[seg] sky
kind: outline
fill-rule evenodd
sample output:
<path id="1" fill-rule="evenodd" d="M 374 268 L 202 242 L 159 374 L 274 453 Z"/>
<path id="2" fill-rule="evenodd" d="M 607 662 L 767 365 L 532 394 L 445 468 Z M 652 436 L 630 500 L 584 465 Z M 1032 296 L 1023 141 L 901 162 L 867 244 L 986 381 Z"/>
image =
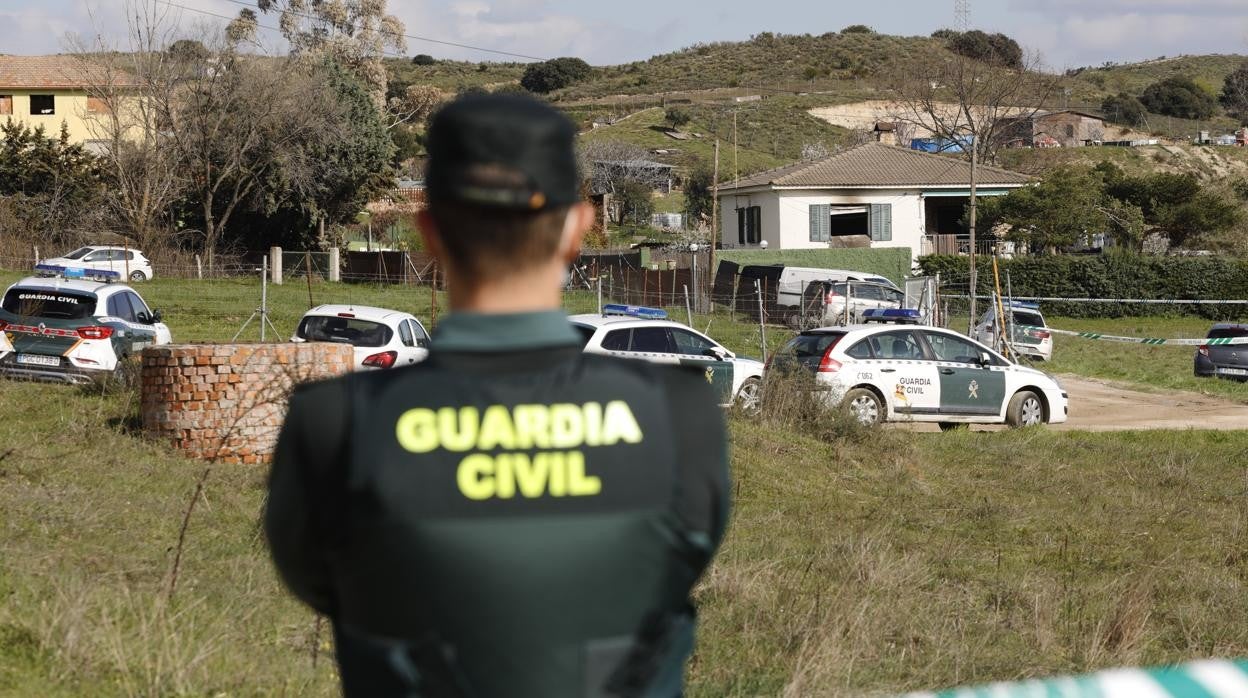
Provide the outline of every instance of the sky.
<path id="1" fill-rule="evenodd" d="M 673 3 L 668 0 L 630 0 L 623 2 L 571 0 L 387 0 L 388 11 L 403 20 L 408 34 L 539 58 L 573 55 L 596 65 L 624 63 L 700 43 L 741 40 L 761 32 L 819 34 L 862 23 L 884 33 L 921 36 L 954 24 L 954 0 L 894 0 L 885 4 L 828 0 L 769 0 L 765 3 L 737 0 Z M 970 0 L 972 27 L 1008 34 L 1039 55 L 1046 67 L 1061 69 L 1185 54 L 1248 53 L 1248 0 Z M 41 54 L 64 52 L 71 44 L 67 37 L 76 36 L 123 48 L 127 45 L 127 4 L 161 2 L 170 22 L 191 36 L 203 30 L 205 22 L 221 24 L 225 21 L 204 13 L 232 16 L 252 0 L 0 0 L 0 53 Z M 518 60 L 505 55 L 410 39 L 406 54 L 471 60 Z M 277 50 L 276 32 L 264 32 Z M 275 17 L 261 20 L 276 27 Z"/>

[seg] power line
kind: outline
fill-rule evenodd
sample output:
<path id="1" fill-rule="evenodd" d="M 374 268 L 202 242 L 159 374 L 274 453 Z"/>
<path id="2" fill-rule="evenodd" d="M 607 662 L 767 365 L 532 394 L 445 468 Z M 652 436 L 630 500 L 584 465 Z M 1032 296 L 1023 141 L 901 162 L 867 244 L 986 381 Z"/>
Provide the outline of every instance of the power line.
<path id="1" fill-rule="evenodd" d="M 378 29 L 378 33 L 429 43 L 528 60 L 543 61 L 548 59 L 541 57 L 528 55 L 420 36 L 387 31 L 383 29 Z M 155 2 L 195 13 L 232 21 L 234 17 L 175 3 L 170 0 L 153 0 Z M 253 10 L 259 10 L 256 5 L 240 0 L 225 0 Z M 257 23 L 256 27 L 281 32 L 280 28 L 268 25 Z M 317 19 L 314 15 L 292 11 L 294 15 L 311 19 Z M 388 57 L 407 58 L 401 54 L 384 52 Z"/>

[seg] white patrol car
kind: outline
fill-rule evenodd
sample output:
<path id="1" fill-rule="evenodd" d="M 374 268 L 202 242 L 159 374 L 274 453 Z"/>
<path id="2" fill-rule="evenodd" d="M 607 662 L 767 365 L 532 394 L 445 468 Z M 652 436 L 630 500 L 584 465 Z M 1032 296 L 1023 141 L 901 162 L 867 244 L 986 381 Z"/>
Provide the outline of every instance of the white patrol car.
<path id="1" fill-rule="evenodd" d="M 664 364 L 693 366 L 704 370 L 707 381 L 717 389 L 723 406 L 735 405 L 747 414 L 757 412 L 759 405 L 763 364 L 756 360 L 738 356 L 710 338 L 680 323 L 668 320 L 666 312 L 660 309 L 609 304 L 603 307 L 604 314 L 573 315 L 569 318 L 584 340 L 584 352 L 638 359 Z"/>
<path id="2" fill-rule="evenodd" d="M 28 277 L 10 286 L 0 302 L 0 375 L 72 383 L 87 383 L 96 377 L 119 369 L 126 358 L 136 355 L 145 346 L 171 343 L 171 334 L 158 311 L 153 311 L 131 287 L 113 281 L 120 278 L 120 273 L 64 267 L 56 277 Z"/>
<path id="3" fill-rule="evenodd" d="M 292 342 L 339 342 L 353 345 L 356 370 L 382 369 L 412 365 L 427 358 L 430 336 L 417 318 L 406 312 L 367 306 L 326 304 L 314 308 L 305 313 L 291 339 Z"/>
<path id="4" fill-rule="evenodd" d="M 1017 427 L 1067 421 L 1069 397 L 1057 380 L 1040 371 L 1012 363 L 991 349 L 949 329 L 914 325 L 873 325 L 869 326 L 829 327 L 805 331 L 790 341 L 774 356 L 772 368 L 802 367 L 815 373 L 817 382 L 836 403 L 845 404 L 858 420 L 868 425 L 888 421 L 936 422 L 944 431 L 973 423 L 1005 423 Z"/>

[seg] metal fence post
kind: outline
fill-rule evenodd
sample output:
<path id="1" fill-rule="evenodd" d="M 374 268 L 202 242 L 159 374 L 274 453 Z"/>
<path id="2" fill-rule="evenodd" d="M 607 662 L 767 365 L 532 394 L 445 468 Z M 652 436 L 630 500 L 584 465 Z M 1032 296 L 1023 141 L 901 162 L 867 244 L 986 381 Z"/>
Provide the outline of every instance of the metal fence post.
<path id="1" fill-rule="evenodd" d="M 764 305 L 762 287 L 758 280 L 755 281 L 759 310 L 760 340 L 760 346 L 762 357 L 762 361 L 766 364 L 767 354 L 765 334 Z"/>
<path id="2" fill-rule="evenodd" d="M 683 285 L 687 315 L 687 322 L 690 327 L 693 327 L 692 318 L 692 314 L 690 302 L 689 288 L 688 285 Z"/>

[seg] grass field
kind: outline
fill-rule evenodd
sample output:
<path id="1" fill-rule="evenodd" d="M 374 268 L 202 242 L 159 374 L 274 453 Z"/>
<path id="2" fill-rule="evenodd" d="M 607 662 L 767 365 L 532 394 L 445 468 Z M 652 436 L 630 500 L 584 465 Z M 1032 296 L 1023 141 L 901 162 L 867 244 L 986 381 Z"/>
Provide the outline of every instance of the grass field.
<path id="1" fill-rule="evenodd" d="M 855 695 L 1106 667 L 1248 653 L 1248 432 L 1176 432 L 1088 434 L 1035 430 L 992 433 L 836 432 L 777 419 L 732 422 L 735 516 L 721 555 L 699 592 L 702 631 L 689 679 L 691 696 Z M 258 524 L 265 478 L 263 469 L 191 462 L 134 434 L 135 395 L 121 391 L 104 395 L 79 388 L 6 382 L 0 386 L 0 656 L 0 695 L 336 695 L 327 629 L 286 596 L 272 574 Z M 138 287 L 153 306 L 163 309 L 178 341 L 227 341 L 260 301 L 256 282 L 158 280 Z M 1188 387 L 1190 351 L 1061 339 L 1055 369 L 1170 387 Z M 357 302 L 405 308 L 429 321 L 429 289 L 313 285 L 315 302 Z M 1203 333 L 1204 321 L 1150 318 L 1081 323 L 1099 331 L 1174 336 Z M 735 349 L 757 355 L 758 328 L 720 315 L 694 322 Z M 272 287 L 271 310 L 284 339 L 308 303 L 305 285 Z M 1204 382 L 1192 386 L 1234 395 L 1240 384 Z M 588 310 L 594 300 L 586 293 L 569 296 L 570 310 Z M 204 473 L 203 486 L 179 547 L 184 517 Z M 768 327 L 768 344 L 782 342 L 789 333 Z M 1053 326 L 1083 330 L 1076 321 L 1049 318 Z M 173 594 L 173 559 L 183 551 Z"/>

